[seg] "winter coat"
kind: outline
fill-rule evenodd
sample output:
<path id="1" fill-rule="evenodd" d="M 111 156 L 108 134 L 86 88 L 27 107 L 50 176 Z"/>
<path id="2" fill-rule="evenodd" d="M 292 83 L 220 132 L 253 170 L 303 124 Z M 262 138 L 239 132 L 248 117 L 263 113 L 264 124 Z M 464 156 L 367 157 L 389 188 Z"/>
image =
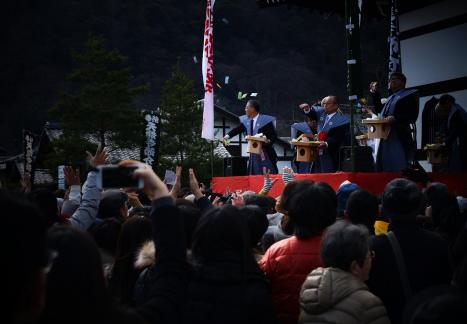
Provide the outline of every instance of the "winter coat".
<path id="1" fill-rule="evenodd" d="M 149 241 L 143 245 L 139 251 L 134 265 L 135 268 L 140 270 L 141 272 L 135 284 L 134 290 L 133 299 L 136 305 L 140 305 L 148 300 L 153 280 L 155 279 L 154 275 L 155 253 L 155 246 L 153 241 Z"/>
<path id="2" fill-rule="evenodd" d="M 395 235 L 399 243 L 409 282 L 412 295 L 431 286 L 450 283 L 451 277 L 451 264 L 447 242 L 437 234 L 420 228 L 415 220 L 409 223 L 395 222 L 390 223 L 390 229 Z M 407 302 L 404 297 L 404 293 L 398 268 L 392 247 L 386 235 L 380 235 L 372 238 L 371 243 L 375 255 L 367 284 L 371 292 L 380 298 L 386 307 L 390 319 L 393 324 L 401 323 L 401 317 Z"/>
<path id="3" fill-rule="evenodd" d="M 321 235 L 301 240 L 294 236 L 276 243 L 269 248 L 260 262 L 260 266 L 267 276 L 271 281 L 271 289 L 272 299 L 279 318 L 282 323 L 297 323 L 299 312 L 299 306 L 298 304 L 300 289 L 307 275 L 313 270 L 321 266 L 320 249 Z"/>
<path id="4" fill-rule="evenodd" d="M 371 293 L 365 283 L 356 277 L 351 273 L 335 268 L 318 268 L 311 272 L 303 284 L 300 296 L 300 312 L 299 323 L 338 323 L 355 324 L 360 323 L 383 324 L 390 323 L 384 306 L 380 299 Z"/>
<path id="5" fill-rule="evenodd" d="M 235 258 L 228 258 L 208 264 L 194 265 L 183 314 L 183 323 L 217 324 L 258 323 L 278 323 L 274 308 L 271 300 L 269 282 L 253 259 L 244 263 Z"/>
<path id="6" fill-rule="evenodd" d="M 175 207 L 172 197 L 167 196 L 153 201 L 150 217 L 153 222 L 153 233 L 154 243 L 157 248 L 157 259 L 154 269 L 154 279 L 149 289 L 147 301 L 136 309 L 139 315 L 143 317 L 146 323 L 179 323 L 182 304 L 188 284 L 189 276 L 189 267 L 186 261 L 186 245 L 183 230 L 183 221 L 179 209 Z"/>

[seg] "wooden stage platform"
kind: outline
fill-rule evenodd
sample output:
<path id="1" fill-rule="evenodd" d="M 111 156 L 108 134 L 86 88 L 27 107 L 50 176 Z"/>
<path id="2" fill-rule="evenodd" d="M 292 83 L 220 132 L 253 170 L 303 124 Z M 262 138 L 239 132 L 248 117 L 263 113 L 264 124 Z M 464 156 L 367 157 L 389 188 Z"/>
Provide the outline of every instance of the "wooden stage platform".
<path id="1" fill-rule="evenodd" d="M 346 180 L 353 182 L 375 194 L 381 194 L 386 184 L 393 179 L 401 177 L 401 173 L 362 173 L 338 172 L 336 173 L 314 174 L 296 174 L 295 177 L 296 180 L 304 179 L 325 182 L 332 186 L 336 191 L 341 183 Z M 224 193 L 226 189 L 235 190 L 252 190 L 258 193 L 263 185 L 263 176 L 238 176 L 234 177 L 214 177 L 212 180 L 212 188 L 214 192 Z M 430 178 L 435 182 L 440 182 L 446 184 L 451 192 L 457 195 L 467 197 L 467 173 L 429 173 Z M 281 175 L 271 175 L 271 179 L 280 178 L 268 194 L 273 197 L 280 195 L 284 186 Z"/>

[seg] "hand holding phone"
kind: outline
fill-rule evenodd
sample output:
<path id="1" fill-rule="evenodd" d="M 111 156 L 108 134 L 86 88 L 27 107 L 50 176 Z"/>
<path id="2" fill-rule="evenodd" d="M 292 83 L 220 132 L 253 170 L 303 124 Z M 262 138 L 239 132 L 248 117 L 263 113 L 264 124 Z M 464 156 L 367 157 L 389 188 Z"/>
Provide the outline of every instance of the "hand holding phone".
<path id="1" fill-rule="evenodd" d="M 154 200 L 160 198 L 170 196 L 169 190 L 162 180 L 157 176 L 149 165 L 142 163 L 138 161 L 128 160 L 124 160 L 117 165 L 122 166 L 136 165 L 140 167 L 134 172 L 135 178 L 143 180 L 144 184 L 144 191 L 150 200 Z"/>
<path id="2" fill-rule="evenodd" d="M 98 172 L 97 187 L 100 189 L 109 189 L 128 188 L 141 189 L 144 187 L 144 183 L 142 179 L 135 177 L 134 172 L 141 167 L 133 163 L 133 165 L 122 166 L 116 165 L 102 165 L 98 166 Z"/>

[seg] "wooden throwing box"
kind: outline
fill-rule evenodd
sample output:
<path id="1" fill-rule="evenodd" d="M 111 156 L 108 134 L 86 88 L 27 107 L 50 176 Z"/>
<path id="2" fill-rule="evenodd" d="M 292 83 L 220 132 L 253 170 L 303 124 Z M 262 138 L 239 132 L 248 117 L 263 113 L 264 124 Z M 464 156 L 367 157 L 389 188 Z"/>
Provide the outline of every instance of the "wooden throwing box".
<path id="1" fill-rule="evenodd" d="M 261 137 L 250 136 L 246 136 L 245 138 L 248 142 L 247 151 L 249 153 L 257 154 L 261 154 L 262 152 L 262 146 L 264 143 L 268 143 L 269 141 L 265 136 Z"/>
<path id="2" fill-rule="evenodd" d="M 293 139 L 290 143 L 295 146 L 297 147 L 296 157 L 296 161 L 299 162 L 311 162 L 315 161 L 317 154 L 317 148 L 320 144 L 322 142 L 316 141 L 302 141 L 295 139 Z"/>
<path id="3" fill-rule="evenodd" d="M 362 123 L 367 125 L 368 127 L 368 139 L 387 139 L 388 136 L 390 131 L 391 127 L 386 120 L 380 119 L 364 119 L 363 118 Z"/>

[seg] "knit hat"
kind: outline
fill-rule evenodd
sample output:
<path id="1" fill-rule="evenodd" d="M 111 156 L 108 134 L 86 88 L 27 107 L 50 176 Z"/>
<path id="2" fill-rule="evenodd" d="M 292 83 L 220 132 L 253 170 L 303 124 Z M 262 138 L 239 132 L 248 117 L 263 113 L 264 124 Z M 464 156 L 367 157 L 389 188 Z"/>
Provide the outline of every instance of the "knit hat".
<path id="1" fill-rule="evenodd" d="M 357 184 L 349 182 L 350 181 L 346 180 L 340 185 L 336 195 L 337 197 L 337 211 L 339 216 L 343 214 L 346 208 L 347 201 L 351 193 L 360 188 Z"/>

